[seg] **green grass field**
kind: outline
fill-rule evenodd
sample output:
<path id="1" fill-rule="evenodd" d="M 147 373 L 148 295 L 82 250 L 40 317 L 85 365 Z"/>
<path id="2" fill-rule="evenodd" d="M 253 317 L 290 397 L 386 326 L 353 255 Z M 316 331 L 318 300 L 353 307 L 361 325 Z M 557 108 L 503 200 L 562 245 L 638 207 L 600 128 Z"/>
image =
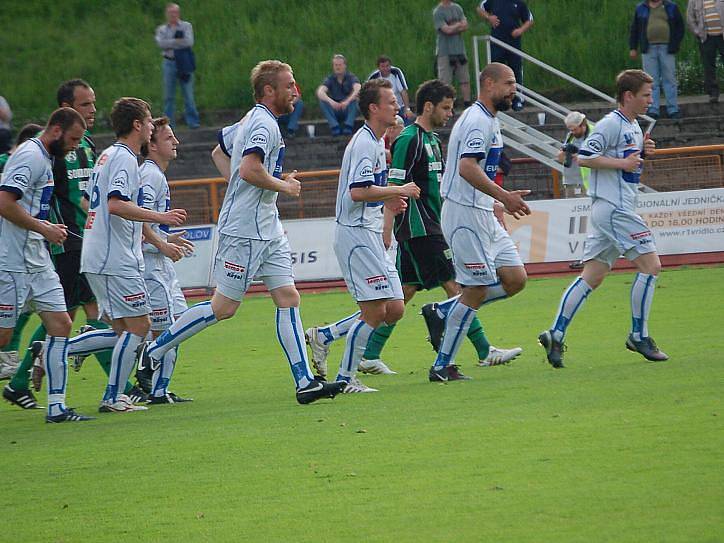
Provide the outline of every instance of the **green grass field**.
<path id="1" fill-rule="evenodd" d="M 420 305 L 436 297 L 428 292 L 416 299 L 390 341 L 384 358 L 400 375 L 365 377 L 380 393 L 339 398 L 302 407 L 295 403 L 290 375 L 275 337 L 272 302 L 266 297 L 248 298 L 236 318 L 209 329 L 183 345 L 173 389 L 196 400 L 193 404 L 154 407 L 148 412 L 101 416 L 94 422 L 51 426 L 43 422 L 44 412 L 24 412 L 7 404 L 0 406 L 0 453 L 4 474 L 0 505 L 4 522 L 0 540 L 9 542 L 174 541 L 320 541 L 705 542 L 724 541 L 722 366 L 724 267 L 664 271 L 659 280 L 651 320 L 652 334 L 672 358 L 668 363 L 651 364 L 622 348 L 629 325 L 630 274 L 614 274 L 588 301 L 569 330 L 566 370 L 552 370 L 534 339 L 549 324 L 568 278 L 534 279 L 517 299 L 484 308 L 479 314 L 494 345 L 522 345 L 524 354 L 508 367 L 476 368 L 471 345 L 464 344 L 459 361 L 474 381 L 443 385 L 427 383 L 427 370 L 433 359 L 418 312 Z M 94 413 L 104 384 L 97 364 L 89 358 L 80 374 L 70 375 L 69 403 L 84 413 Z M 303 294 L 303 316 L 306 326 L 341 317 L 355 308 L 347 292 Z M 332 367 L 339 358 L 343 345 L 332 348 Z"/>
<path id="2" fill-rule="evenodd" d="M 248 72 L 260 59 L 281 58 L 292 64 L 311 118 L 320 115 L 313 91 L 330 71 L 331 55 L 339 51 L 348 57 L 350 69 L 362 79 L 374 70 L 377 56 L 386 52 L 404 70 L 411 89 L 433 76 L 435 38 L 431 16 L 436 0 L 408 0 L 402 3 L 385 0 L 314 0 L 307 2 L 284 0 L 262 3 L 253 0 L 180 2 L 183 18 L 193 22 L 196 42 L 196 99 L 202 113 L 222 109 L 247 109 L 252 103 Z M 29 0 L 3 3 L 3 16 L 11 28 L 0 34 L 0 71 L 4 76 L 0 90 L 14 108 L 16 129 L 29 120 L 42 121 L 55 107 L 55 92 L 60 82 L 77 76 L 87 79 L 96 90 L 99 111 L 96 132 L 107 130 L 107 118 L 113 101 L 122 96 L 137 96 L 151 101 L 155 113 L 162 112 L 160 54 L 153 37 L 156 26 L 164 21 L 165 0 L 109 0 L 105 2 Z M 641 66 L 640 60 L 632 61 L 628 55 L 628 37 L 635 4 L 633 0 L 596 0 L 583 8 L 568 0 L 527 0 L 535 19 L 535 27 L 523 37 L 524 50 L 596 87 L 611 92 L 615 75 L 622 69 Z M 702 70 L 695 38 L 688 31 L 678 59 L 681 94 L 701 93 Z M 525 63 L 526 85 L 559 97 L 575 97 L 572 86 Z M 459 0 L 471 25 L 465 37 L 469 59 L 473 59 L 472 36 L 490 33 L 490 29 L 474 11 L 480 0 Z M 678 0 L 680 10 L 685 14 L 686 2 Z"/>

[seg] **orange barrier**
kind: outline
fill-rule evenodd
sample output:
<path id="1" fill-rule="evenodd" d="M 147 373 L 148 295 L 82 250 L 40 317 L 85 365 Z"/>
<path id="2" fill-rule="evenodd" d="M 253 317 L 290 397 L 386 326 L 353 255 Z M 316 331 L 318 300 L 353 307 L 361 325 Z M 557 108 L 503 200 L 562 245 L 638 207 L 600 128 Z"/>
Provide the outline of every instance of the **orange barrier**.
<path id="1" fill-rule="evenodd" d="M 642 179 L 643 183 L 660 191 L 683 190 L 724 186 L 724 144 L 702 146 L 659 149 L 647 159 Z M 299 199 L 280 195 L 277 202 L 282 219 L 294 219 L 328 217 L 334 214 L 339 168 L 297 172 L 296 178 L 302 181 L 302 191 Z M 189 215 L 188 224 L 204 224 L 217 222 L 227 183 L 222 177 L 169 181 L 173 202 L 179 207 L 186 209 Z M 531 157 L 511 159 L 515 167 L 512 175 L 506 178 L 506 189 L 531 189 L 540 196 L 560 198 L 560 173 L 556 170 L 551 170 Z"/>

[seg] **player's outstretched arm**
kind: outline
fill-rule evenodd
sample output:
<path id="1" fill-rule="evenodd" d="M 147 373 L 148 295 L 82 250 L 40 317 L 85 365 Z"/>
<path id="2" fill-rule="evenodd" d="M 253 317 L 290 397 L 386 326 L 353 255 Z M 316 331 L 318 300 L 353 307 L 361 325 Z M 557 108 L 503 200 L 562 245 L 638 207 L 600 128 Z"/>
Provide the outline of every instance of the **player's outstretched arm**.
<path id="1" fill-rule="evenodd" d="M 113 196 L 108 200 L 108 210 L 111 215 L 115 215 L 125 219 L 141 222 L 164 224 L 170 226 L 180 226 L 186 219 L 186 211 L 182 209 L 174 209 L 163 213 L 157 212 L 142 208 L 132 202 Z"/>
<path id="2" fill-rule="evenodd" d="M 17 226 L 21 228 L 39 233 L 46 239 L 53 244 L 62 244 L 65 240 L 67 236 L 67 229 L 65 225 L 58 225 L 42 220 L 35 218 L 19 205 L 17 195 L 14 193 L 2 190 L 0 193 L 0 215 Z"/>
<path id="3" fill-rule="evenodd" d="M 525 190 L 507 191 L 490 180 L 480 166 L 476 158 L 472 157 L 465 157 L 460 160 L 459 173 L 468 183 L 478 190 L 492 197 L 502 203 L 508 213 L 517 219 L 525 215 L 529 215 L 531 212 L 523 197 L 530 194 L 531 190 Z"/>

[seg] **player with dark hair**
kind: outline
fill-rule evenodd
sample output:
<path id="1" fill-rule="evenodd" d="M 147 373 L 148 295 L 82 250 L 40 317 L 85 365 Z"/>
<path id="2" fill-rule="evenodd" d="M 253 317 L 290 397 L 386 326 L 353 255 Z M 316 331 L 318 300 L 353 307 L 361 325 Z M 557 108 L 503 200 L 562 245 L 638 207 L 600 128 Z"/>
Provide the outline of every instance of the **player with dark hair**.
<path id="1" fill-rule="evenodd" d="M 45 363 L 48 376 L 48 403 L 46 422 L 84 421 L 89 419 L 66 407 L 67 359 L 68 337 L 72 322 L 67 312 L 62 288 L 45 243 L 60 244 L 67 238 L 67 227 L 48 222 L 53 185 L 52 160 L 62 160 L 66 153 L 78 147 L 86 127 L 83 117 L 72 108 L 60 108 L 53 113 L 40 137 L 30 139 L 20 146 L 10 158 L 0 180 L 0 230 L 4 239 L 0 246 L 0 347 L 6 345 L 11 338 L 19 313 L 33 309 L 37 311 L 47 330 Z M 22 407 L 38 407 L 34 397 L 27 391 L 17 390 L 7 384 L 3 391 L 3 398 Z"/>
<path id="2" fill-rule="evenodd" d="M 653 78 L 641 70 L 625 70 L 616 77 L 618 108 L 599 121 L 579 152 L 579 165 L 591 168 L 589 194 L 592 198 L 591 213 L 591 230 L 584 246 L 583 271 L 564 293 L 551 329 L 540 334 L 539 341 L 545 349 L 548 362 L 555 368 L 564 367 L 563 356 L 565 333 L 575 315 L 591 292 L 601 284 L 617 259 L 623 255 L 635 265 L 638 271 L 631 287 L 632 328 L 625 344 L 627 349 L 639 353 L 649 361 L 665 361 L 669 357 L 660 350 L 648 333 L 648 318 L 661 265 L 650 229 L 636 211 L 638 186 L 643 165 L 642 155 L 655 152 L 655 143 L 648 135 L 644 135 L 637 121 L 637 116 L 645 114 L 652 101 Z"/>

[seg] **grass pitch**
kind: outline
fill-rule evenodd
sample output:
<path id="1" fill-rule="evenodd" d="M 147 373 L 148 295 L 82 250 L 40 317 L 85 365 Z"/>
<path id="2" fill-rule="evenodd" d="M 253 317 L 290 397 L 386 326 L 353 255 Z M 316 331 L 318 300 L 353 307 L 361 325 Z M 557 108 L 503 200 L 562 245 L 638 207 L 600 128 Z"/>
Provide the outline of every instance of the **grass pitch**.
<path id="1" fill-rule="evenodd" d="M 531 280 L 522 295 L 478 312 L 493 345 L 524 347 L 523 355 L 507 367 L 477 368 L 471 345 L 464 344 L 458 361 L 474 381 L 444 384 L 427 383 L 427 370 L 433 358 L 418 311 L 421 304 L 439 297 L 441 291 L 416 297 L 389 342 L 383 357 L 400 375 L 363 378 L 381 391 L 302 406 L 295 404 L 289 371 L 276 340 L 270 298 L 247 298 L 236 318 L 208 329 L 182 346 L 173 389 L 196 400 L 193 404 L 153 407 L 147 412 L 100 416 L 93 423 L 44 425 L 44 411 L 25 412 L 4 403 L 0 408 L 0 454 L 4 473 L 0 507 L 5 522 L 0 541 L 328 541 L 515 541 L 724 542 L 722 367 L 724 267 L 665 271 L 658 282 L 649 329 L 672 360 L 654 365 L 623 349 L 629 325 L 630 274 L 613 275 L 586 303 L 569 330 L 565 370 L 554 370 L 546 364 L 535 336 L 551 323 L 561 293 L 571 278 Z M 302 295 L 302 313 L 305 326 L 336 319 L 356 309 L 347 292 Z M 96 410 L 104 382 L 96 362 L 89 358 L 80 374 L 70 375 L 69 404 L 90 415 Z M 340 358 L 343 344 L 337 344 L 330 358 L 332 368 Z"/>

